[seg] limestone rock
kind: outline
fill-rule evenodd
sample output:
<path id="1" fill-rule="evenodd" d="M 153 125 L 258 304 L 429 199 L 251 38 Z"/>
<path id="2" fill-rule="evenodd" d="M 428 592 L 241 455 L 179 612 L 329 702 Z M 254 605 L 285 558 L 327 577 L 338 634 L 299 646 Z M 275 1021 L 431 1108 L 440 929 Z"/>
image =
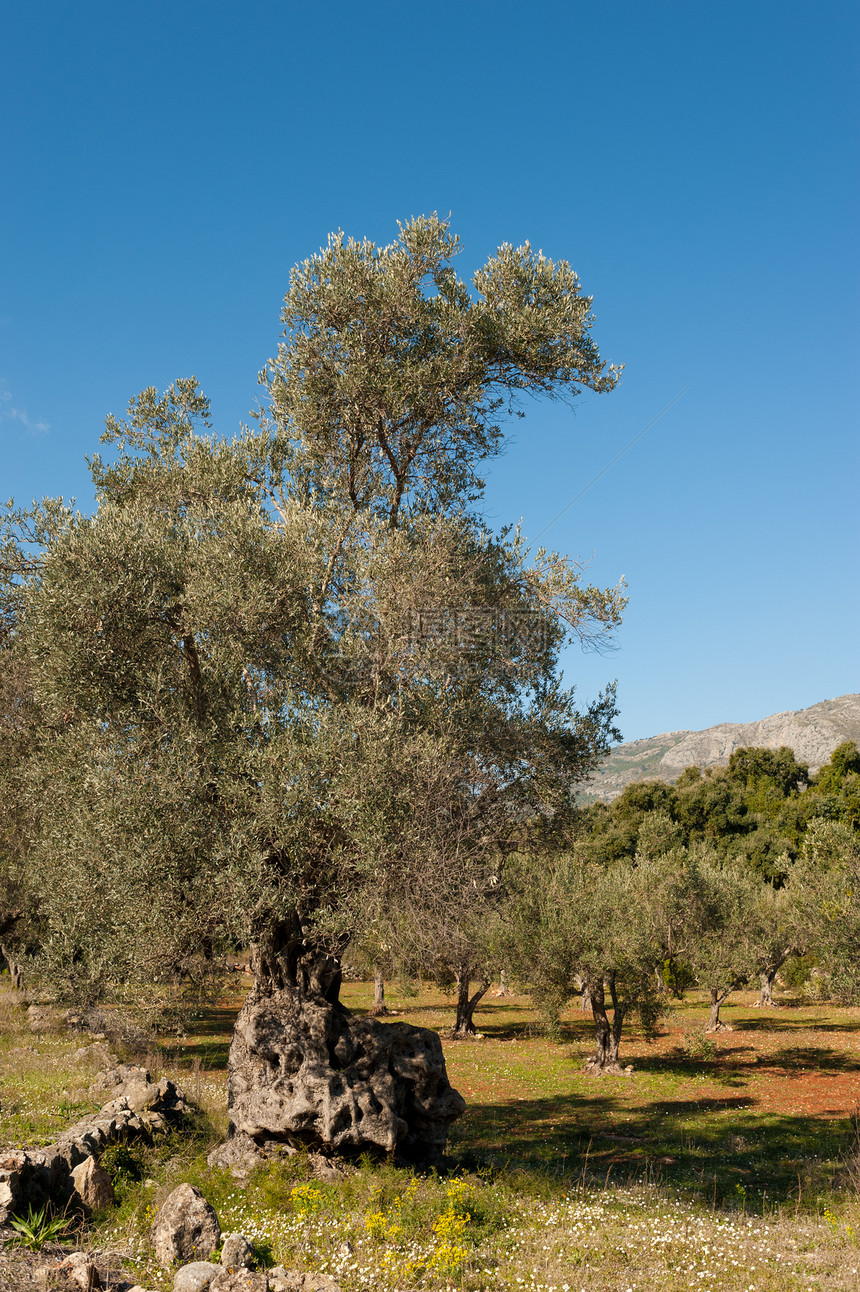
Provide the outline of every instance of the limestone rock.
<path id="1" fill-rule="evenodd" d="M 210 1292 L 269 1292 L 269 1284 L 266 1274 L 261 1271 L 253 1271 L 247 1268 L 231 1269 L 222 1266 L 220 1271 L 213 1279 L 210 1285 Z"/>
<path id="2" fill-rule="evenodd" d="M 230 1233 L 224 1241 L 221 1256 L 221 1265 L 226 1267 L 239 1268 L 253 1268 L 256 1263 L 255 1253 L 253 1247 L 246 1237 L 239 1233 Z"/>
<path id="3" fill-rule="evenodd" d="M 90 1155 L 71 1172 L 74 1188 L 84 1206 L 91 1211 L 96 1211 L 116 1204 L 116 1197 L 109 1176 L 102 1166 Z"/>
<path id="4" fill-rule="evenodd" d="M 108 1046 L 101 1041 L 81 1047 L 70 1057 L 73 1063 L 87 1064 L 93 1067 L 104 1067 L 110 1063 L 114 1057 Z"/>
<path id="5" fill-rule="evenodd" d="M 265 1156 L 259 1144 L 243 1133 L 237 1132 L 210 1152 L 207 1158 L 208 1164 L 222 1169 L 229 1169 L 236 1178 L 244 1179 L 248 1174 Z"/>
<path id="6" fill-rule="evenodd" d="M 187 1112 L 187 1105 L 183 1091 L 171 1080 L 164 1078 L 158 1083 L 152 1081 L 149 1072 L 143 1067 L 127 1064 L 118 1064 L 102 1073 L 90 1089 L 90 1093 L 96 1095 L 104 1092 L 109 1098 L 102 1111 L 112 1111 L 120 1107 L 127 1107 L 137 1113 L 154 1111 L 169 1118 Z"/>
<path id="7" fill-rule="evenodd" d="M 356 1018 L 321 997 L 306 998 L 290 987 L 266 992 L 256 987 L 249 994 L 237 1020 L 229 1058 L 229 1107 L 232 1135 L 239 1135 L 261 1147 L 271 1140 L 350 1153 L 378 1150 L 416 1160 L 437 1161 L 443 1152 L 450 1123 L 465 1111 L 465 1102 L 448 1082 L 441 1042 L 435 1032 L 400 1022 L 384 1023 L 372 1018 Z"/>
<path id="8" fill-rule="evenodd" d="M 580 802 L 600 801 L 609 802 L 630 783 L 646 779 L 660 779 L 672 783 L 687 766 L 713 767 L 725 765 L 733 751 L 742 746 L 765 747 L 773 750 L 786 745 L 793 750 L 797 759 L 813 772 L 829 760 L 834 748 L 849 739 L 860 743 L 860 694 L 854 693 L 821 702 L 804 710 L 782 712 L 747 724 L 723 723 L 702 731 L 681 731 L 665 733 L 616 746 L 578 794 Z"/>
<path id="9" fill-rule="evenodd" d="M 209 1289 L 214 1276 L 219 1273 L 222 1267 L 215 1263 L 203 1261 L 196 1261 L 181 1267 L 175 1275 L 173 1285 L 173 1292 L 204 1292 Z"/>
<path id="10" fill-rule="evenodd" d="M 177 1263 L 208 1259 L 219 1245 L 221 1234 L 215 1211 L 196 1187 L 183 1183 L 170 1194 L 157 1215 L 151 1231 L 151 1237 L 157 1262 L 165 1268 Z"/>
<path id="11" fill-rule="evenodd" d="M 0 1154 L 0 1224 L 5 1224 L 9 1216 L 17 1212 L 21 1195 L 22 1177 L 27 1161 L 27 1155 L 21 1151 L 11 1151 Z"/>
<path id="12" fill-rule="evenodd" d="M 41 1267 L 36 1272 L 36 1278 L 48 1292 L 94 1292 L 102 1287 L 100 1276 L 91 1258 L 82 1252 L 75 1252 L 56 1263 Z"/>
<path id="13" fill-rule="evenodd" d="M 319 1274 L 305 1274 L 288 1271 L 282 1266 L 274 1267 L 268 1271 L 268 1276 L 270 1292 L 341 1292 L 340 1286 L 327 1276 Z"/>

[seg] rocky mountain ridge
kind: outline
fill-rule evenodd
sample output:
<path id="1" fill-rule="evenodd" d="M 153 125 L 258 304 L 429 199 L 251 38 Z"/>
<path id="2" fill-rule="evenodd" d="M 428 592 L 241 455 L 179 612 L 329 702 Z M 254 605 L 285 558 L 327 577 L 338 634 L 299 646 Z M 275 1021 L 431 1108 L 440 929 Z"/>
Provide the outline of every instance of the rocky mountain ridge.
<path id="1" fill-rule="evenodd" d="M 796 758 L 814 771 L 828 761 L 834 748 L 844 741 L 852 740 L 860 744 L 860 692 L 826 700 L 803 710 L 781 712 L 750 723 L 722 723 L 702 731 L 675 731 L 621 744 L 613 749 L 601 768 L 579 792 L 579 802 L 610 801 L 631 782 L 658 778 L 672 783 L 687 766 L 712 767 L 726 764 L 734 749 L 750 746 L 772 748 L 788 746 L 794 750 Z"/>

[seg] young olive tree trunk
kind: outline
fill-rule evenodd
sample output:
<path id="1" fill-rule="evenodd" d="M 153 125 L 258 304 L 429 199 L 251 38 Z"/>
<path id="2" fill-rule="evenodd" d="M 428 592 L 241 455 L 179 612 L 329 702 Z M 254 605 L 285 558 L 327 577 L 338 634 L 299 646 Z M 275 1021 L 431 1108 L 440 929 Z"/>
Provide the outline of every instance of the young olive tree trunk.
<path id="1" fill-rule="evenodd" d="M 625 1010 L 618 1000 L 615 979 L 611 977 L 608 981 L 614 1017 L 609 1021 L 605 996 L 605 984 L 601 979 L 587 984 L 596 1033 L 596 1054 L 586 1062 L 586 1069 L 594 1075 L 619 1074 L 623 1071 L 619 1063 L 619 1053 Z"/>
<path id="2" fill-rule="evenodd" d="M 508 985 L 506 978 L 506 972 L 503 968 L 500 972 L 498 989 L 493 994 L 498 998 L 504 998 L 512 996 L 514 993 Z"/>
<path id="3" fill-rule="evenodd" d="M 458 976 L 456 981 L 457 991 L 457 1003 L 455 1024 L 451 1034 L 453 1039 L 467 1039 L 478 1035 L 473 1019 L 474 1009 L 489 989 L 490 983 L 489 979 L 485 977 L 481 979 L 477 991 L 470 996 L 470 974 L 468 969 L 464 969 Z"/>
<path id="4" fill-rule="evenodd" d="M 16 961 L 12 953 L 2 944 L 0 944 L 0 958 L 5 961 L 10 973 L 10 980 L 12 988 L 16 990 L 22 990 L 23 986 L 23 972 L 20 963 Z"/>
<path id="5" fill-rule="evenodd" d="M 715 987 L 710 987 L 710 1009 L 708 1022 L 704 1032 L 709 1033 L 733 1030 L 731 1026 L 721 1021 L 720 1014 L 721 1006 L 737 984 L 733 984 L 722 991 Z"/>
<path id="6" fill-rule="evenodd" d="M 384 979 L 382 971 L 378 966 L 374 966 L 374 1002 L 372 1010 L 373 1017 L 381 1017 L 387 1015 L 388 1011 L 385 1001 L 385 996 Z"/>

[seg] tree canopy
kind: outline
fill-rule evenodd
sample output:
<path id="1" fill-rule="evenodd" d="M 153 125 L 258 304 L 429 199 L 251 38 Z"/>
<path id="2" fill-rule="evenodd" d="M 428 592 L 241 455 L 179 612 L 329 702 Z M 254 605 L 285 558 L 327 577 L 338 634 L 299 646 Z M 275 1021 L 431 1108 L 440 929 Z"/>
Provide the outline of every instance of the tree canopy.
<path id="1" fill-rule="evenodd" d="M 213 434 L 208 403 L 192 377 L 133 398 L 126 417 L 106 419 L 107 456 L 90 459 L 98 506 L 85 516 L 56 500 L 6 514 L 3 543 L 3 650 L 26 681 L 26 741 L 4 725 L 3 788 L 21 807 L 4 835 L 2 863 L 8 874 L 27 855 L 22 925 L 54 980 L 93 996 L 133 981 L 195 981 L 224 941 L 257 940 L 271 971 L 316 983 L 315 955 L 337 953 L 363 923 L 400 910 L 399 928 L 430 931 L 422 912 L 456 911 L 469 893 L 487 892 L 518 824 L 528 814 L 562 819 L 570 810 L 570 786 L 592 767 L 614 737 L 612 688 L 582 711 L 559 679 L 558 654 L 568 637 L 591 643 L 614 630 L 624 605 L 623 591 L 585 585 L 575 561 L 542 548 L 530 553 L 516 530 L 490 531 L 480 517 L 481 465 L 502 448 L 502 420 L 524 393 L 570 399 L 583 388 L 610 391 L 619 372 L 603 365 L 591 335 L 591 306 L 569 264 L 505 245 L 466 284 L 451 265 L 459 247 L 446 222 L 431 217 L 409 221 L 387 248 L 334 235 L 326 248 L 293 271 L 283 310 L 284 338 L 260 376 L 266 398 L 254 424 L 230 440 Z"/>

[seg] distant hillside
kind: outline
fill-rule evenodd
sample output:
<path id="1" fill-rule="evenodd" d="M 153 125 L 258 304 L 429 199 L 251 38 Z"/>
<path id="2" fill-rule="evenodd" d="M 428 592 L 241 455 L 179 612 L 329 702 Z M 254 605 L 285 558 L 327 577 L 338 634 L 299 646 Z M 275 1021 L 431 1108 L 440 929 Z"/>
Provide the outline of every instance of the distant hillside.
<path id="1" fill-rule="evenodd" d="M 622 744 L 613 749 L 602 768 L 577 795 L 579 802 L 610 801 L 630 783 L 646 779 L 675 780 L 686 767 L 695 764 L 704 767 L 726 764 L 735 748 L 750 746 L 773 748 L 788 746 L 794 750 L 796 758 L 814 771 L 829 759 L 834 747 L 850 739 L 860 744 L 860 694 L 850 694 L 819 703 L 804 710 L 783 712 L 746 724 L 724 723 L 702 731 L 678 731 Z"/>

